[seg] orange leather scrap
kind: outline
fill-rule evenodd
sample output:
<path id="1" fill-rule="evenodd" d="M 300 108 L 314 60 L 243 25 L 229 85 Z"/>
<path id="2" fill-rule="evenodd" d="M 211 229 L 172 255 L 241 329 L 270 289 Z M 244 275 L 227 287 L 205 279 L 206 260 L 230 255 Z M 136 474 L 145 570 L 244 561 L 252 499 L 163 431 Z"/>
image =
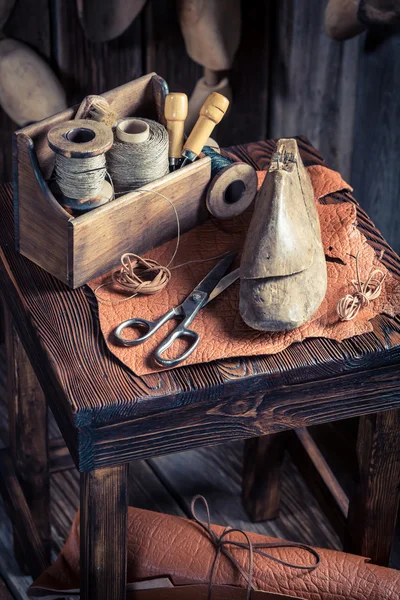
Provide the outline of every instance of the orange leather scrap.
<path id="1" fill-rule="evenodd" d="M 175 586 L 208 583 L 216 550 L 207 534 L 194 522 L 182 518 L 129 507 L 128 512 L 128 546 L 127 579 L 128 584 L 150 579 L 169 578 Z M 259 555 L 254 554 L 253 588 L 261 591 L 287 595 L 306 600 L 396 600 L 400 586 L 400 571 L 377 566 L 362 557 L 331 550 L 317 549 L 321 563 L 315 570 L 302 570 L 282 565 Z M 74 519 L 68 539 L 56 561 L 33 583 L 28 592 L 29 596 L 41 598 L 58 597 L 63 594 L 55 594 L 50 591 L 79 590 L 79 513 Z M 213 581 L 216 586 L 228 585 L 245 587 L 247 583 L 225 555 L 221 553 Z M 265 549 L 268 554 L 281 560 L 295 564 L 315 564 L 315 559 L 303 549 L 291 547 Z M 244 570 L 248 572 L 248 551 L 230 546 L 230 550 Z M 275 538 L 249 532 L 252 543 L 278 542 Z M 243 536 L 234 531 L 228 539 L 244 542 Z M 212 524 L 212 529 L 219 537 L 226 528 Z M 189 592 L 184 598 L 193 599 Z M 213 594 L 213 598 L 219 599 L 218 593 Z"/>
<path id="2" fill-rule="evenodd" d="M 315 165 L 307 168 L 312 181 L 319 212 L 323 244 L 327 258 L 328 290 L 324 301 L 309 322 L 296 330 L 285 332 L 262 332 L 253 330 L 242 321 L 239 312 L 239 282 L 235 283 L 199 313 L 190 327 L 200 334 L 200 344 L 183 364 L 188 365 L 241 356 L 261 355 L 278 353 L 295 342 L 300 342 L 309 337 L 325 337 L 340 341 L 350 337 L 372 331 L 371 319 L 378 314 L 385 313 L 393 316 L 400 312 L 400 284 L 377 259 L 374 252 L 356 226 L 356 208 L 352 203 L 320 204 L 317 199 L 344 189 L 351 189 L 343 180 L 339 174 L 321 165 Z M 102 331 L 110 351 L 137 374 L 141 375 L 161 370 L 152 359 L 153 352 L 165 336 L 168 328 L 164 327 L 146 343 L 135 347 L 123 347 L 114 345 L 111 333 L 124 320 L 134 317 L 143 317 L 152 321 L 183 300 L 217 262 L 217 260 L 193 263 L 173 270 L 171 280 L 165 289 L 154 296 L 138 296 L 125 302 L 114 304 L 99 302 L 99 316 Z M 241 251 L 251 215 L 250 210 L 231 221 L 220 222 L 211 220 L 183 235 L 173 266 L 218 256 L 228 251 Z M 380 268 L 386 275 L 381 296 L 360 311 L 353 321 L 340 322 L 335 311 L 338 300 L 353 291 L 350 281 L 356 278 L 355 261 L 349 254 L 355 256 L 361 247 L 359 262 L 362 280 L 366 279 L 372 268 Z M 171 241 L 145 255 L 164 265 L 168 264 L 175 248 L 176 240 Z M 101 289 L 98 294 L 108 300 L 121 300 L 127 294 L 113 285 Z M 92 281 L 88 284 L 93 290 L 110 279 L 109 273 Z M 258 171 L 260 186 L 266 172 Z"/>

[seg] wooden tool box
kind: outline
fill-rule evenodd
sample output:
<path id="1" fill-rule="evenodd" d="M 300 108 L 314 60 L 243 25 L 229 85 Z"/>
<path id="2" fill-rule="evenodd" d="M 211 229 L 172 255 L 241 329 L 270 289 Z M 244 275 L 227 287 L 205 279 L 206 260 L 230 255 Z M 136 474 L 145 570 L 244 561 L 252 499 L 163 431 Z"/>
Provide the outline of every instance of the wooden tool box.
<path id="1" fill-rule="evenodd" d="M 55 124 L 72 119 L 77 111 L 77 106 L 14 132 L 14 194 L 16 245 L 19 252 L 74 289 L 118 265 L 122 253 L 128 252 L 143 253 L 177 236 L 177 222 L 174 210 L 164 197 L 143 190 L 129 193 L 111 202 L 76 217 L 71 216 L 57 201 L 47 185 L 53 171 L 54 155 L 47 142 L 47 133 Z M 145 189 L 161 193 L 173 202 L 179 217 L 181 232 L 189 230 L 205 220 L 208 215 L 205 202 L 205 192 L 211 176 L 210 158 L 204 156 L 192 164 L 147 185 Z M 104 94 L 118 118 L 140 116 L 155 119 L 164 123 L 164 101 L 168 90 L 166 82 L 154 72 Z"/>

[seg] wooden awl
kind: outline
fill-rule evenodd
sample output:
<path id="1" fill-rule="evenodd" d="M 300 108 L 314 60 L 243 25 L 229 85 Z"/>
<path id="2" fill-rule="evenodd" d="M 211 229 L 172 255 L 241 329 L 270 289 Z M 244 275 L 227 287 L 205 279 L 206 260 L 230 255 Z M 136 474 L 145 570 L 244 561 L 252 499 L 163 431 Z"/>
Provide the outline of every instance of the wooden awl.
<path id="1" fill-rule="evenodd" d="M 188 99 L 186 94 L 182 93 L 171 93 L 166 96 L 164 112 L 167 125 L 167 129 L 169 137 L 169 150 L 168 152 L 170 168 L 174 171 L 181 159 L 184 140 L 184 128 L 185 122 L 188 112 Z"/>
<path id="2" fill-rule="evenodd" d="M 215 127 L 222 119 L 226 112 L 229 105 L 229 100 L 221 94 L 214 92 L 208 96 L 200 111 L 200 115 L 184 146 L 182 154 L 184 159 L 181 166 L 184 166 L 187 161 L 193 162 L 202 150 L 208 139 L 211 135 Z"/>

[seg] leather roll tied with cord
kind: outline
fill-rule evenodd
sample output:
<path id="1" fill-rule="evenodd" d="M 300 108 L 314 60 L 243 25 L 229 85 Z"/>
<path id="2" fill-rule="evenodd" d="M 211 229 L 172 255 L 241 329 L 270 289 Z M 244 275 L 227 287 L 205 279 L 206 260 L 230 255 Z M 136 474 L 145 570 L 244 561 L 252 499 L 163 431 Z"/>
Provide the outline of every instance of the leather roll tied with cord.
<path id="1" fill-rule="evenodd" d="M 336 551 L 313 548 L 305 544 L 295 543 L 227 527 L 212 525 L 208 505 L 204 497 L 196 496 L 191 502 L 191 520 L 129 507 L 128 522 L 128 596 L 140 600 L 205 600 L 210 597 L 214 600 L 281 600 L 287 599 L 310 600 L 337 600 L 342 597 L 357 600 L 393 600 L 400 586 L 400 572 L 374 565 L 364 558 Z M 79 591 L 79 524 L 77 515 L 66 543 L 55 563 L 32 584 L 29 591 L 30 598 L 56 598 L 58 590 L 75 597 Z M 187 556 L 195 556 L 197 560 L 188 562 Z"/>

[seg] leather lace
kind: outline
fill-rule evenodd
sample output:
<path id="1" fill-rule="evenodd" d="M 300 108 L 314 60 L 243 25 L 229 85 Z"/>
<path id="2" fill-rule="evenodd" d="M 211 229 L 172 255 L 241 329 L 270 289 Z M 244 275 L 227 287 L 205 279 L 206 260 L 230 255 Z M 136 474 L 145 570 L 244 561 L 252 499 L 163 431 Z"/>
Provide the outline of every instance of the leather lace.
<path id="1" fill-rule="evenodd" d="M 320 557 L 317 551 L 313 548 L 305 544 L 290 542 L 269 542 L 253 543 L 246 532 L 237 528 L 226 528 L 221 535 L 216 534 L 211 527 L 210 511 L 206 500 L 202 495 L 197 495 L 192 499 L 191 506 L 191 513 L 194 520 L 208 535 L 216 550 L 216 552 L 211 569 L 208 590 L 208 600 L 211 600 L 213 581 L 221 554 L 228 558 L 247 583 L 246 600 L 250 600 L 251 591 L 256 589 L 253 583 L 254 555 L 258 555 L 273 561 L 286 567 L 304 570 L 314 570 L 320 563 Z M 292 563 L 280 559 L 268 553 L 263 551 L 263 549 L 279 548 L 288 548 L 286 547 L 303 549 L 308 552 L 316 559 L 314 564 L 306 565 Z M 248 551 L 249 563 L 247 570 L 241 565 L 229 549 L 229 547 L 240 548 Z M 195 506 L 198 501 L 201 501 L 206 511 L 207 517 L 207 522 L 202 522 L 196 513 Z M 238 533 L 245 538 L 244 542 L 235 541 L 227 538 L 232 533 Z"/>

